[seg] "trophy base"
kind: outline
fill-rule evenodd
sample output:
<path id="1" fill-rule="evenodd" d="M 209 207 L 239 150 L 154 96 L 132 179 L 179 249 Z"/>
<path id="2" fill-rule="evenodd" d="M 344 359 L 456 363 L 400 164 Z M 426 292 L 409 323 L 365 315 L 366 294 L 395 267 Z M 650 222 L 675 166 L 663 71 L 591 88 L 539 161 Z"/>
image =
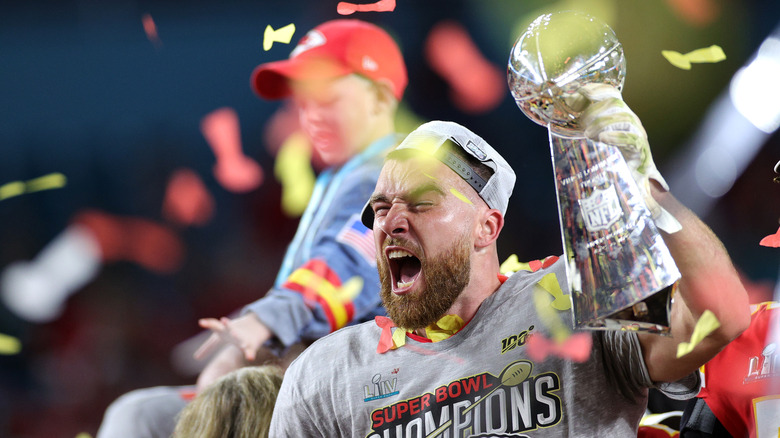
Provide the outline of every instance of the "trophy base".
<path id="1" fill-rule="evenodd" d="M 670 324 L 669 317 L 671 310 L 671 302 L 673 286 L 670 286 L 629 307 L 616 312 L 605 317 L 586 322 L 581 328 L 593 330 L 612 330 L 635 331 L 670 336 Z"/>

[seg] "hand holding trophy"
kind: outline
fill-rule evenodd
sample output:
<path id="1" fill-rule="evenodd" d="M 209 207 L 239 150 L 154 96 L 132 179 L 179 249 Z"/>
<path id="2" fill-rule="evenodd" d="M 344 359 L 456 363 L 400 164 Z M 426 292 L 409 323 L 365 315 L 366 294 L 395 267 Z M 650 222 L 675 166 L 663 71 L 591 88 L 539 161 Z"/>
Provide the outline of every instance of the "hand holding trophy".
<path id="1" fill-rule="evenodd" d="M 576 328 L 639 330 L 662 334 L 669 330 L 670 287 L 681 277 L 656 227 L 670 233 L 679 230 L 679 223 L 656 203 L 650 194 L 648 177 L 667 187 L 652 160 L 646 133 L 638 118 L 623 101 L 620 93 L 625 79 L 625 60 L 622 47 L 612 30 L 605 24 L 583 13 L 561 12 L 539 16 L 515 43 L 508 64 L 508 78 L 510 89 L 520 109 L 533 121 L 548 128 L 556 181 L 560 219 L 570 287 L 574 308 L 574 323 Z"/>

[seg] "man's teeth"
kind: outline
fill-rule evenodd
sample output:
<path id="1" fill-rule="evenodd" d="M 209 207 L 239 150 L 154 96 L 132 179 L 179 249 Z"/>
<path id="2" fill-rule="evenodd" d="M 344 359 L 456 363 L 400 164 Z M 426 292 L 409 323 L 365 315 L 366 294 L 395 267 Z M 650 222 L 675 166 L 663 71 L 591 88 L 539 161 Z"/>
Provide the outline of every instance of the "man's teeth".
<path id="1" fill-rule="evenodd" d="M 400 289 L 405 288 L 411 286 L 414 282 L 414 280 L 412 280 L 408 282 L 397 281 L 397 288 Z"/>
<path id="2" fill-rule="evenodd" d="M 415 257 L 406 250 L 398 249 L 397 250 L 393 250 L 388 253 L 388 259 L 398 259 L 406 257 Z M 406 282 L 399 280 L 397 281 L 396 286 L 397 289 L 402 289 L 407 288 L 413 285 L 415 281 L 414 279 Z"/>
<path id="3" fill-rule="evenodd" d="M 409 252 L 402 250 L 393 250 L 388 253 L 388 257 L 389 259 L 393 259 L 405 257 L 412 257 L 412 256 Z"/>

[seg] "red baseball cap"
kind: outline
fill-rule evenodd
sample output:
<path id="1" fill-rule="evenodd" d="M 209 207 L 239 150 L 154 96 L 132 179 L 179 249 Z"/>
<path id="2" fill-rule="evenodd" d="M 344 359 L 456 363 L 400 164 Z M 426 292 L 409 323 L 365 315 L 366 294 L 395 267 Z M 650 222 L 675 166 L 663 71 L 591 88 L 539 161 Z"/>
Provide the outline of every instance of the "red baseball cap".
<path id="1" fill-rule="evenodd" d="M 251 86 L 260 97 L 271 100 L 284 98 L 291 94 L 287 79 L 305 80 L 310 79 L 330 79 L 354 73 L 364 76 L 374 81 L 384 80 L 388 82 L 396 99 L 401 99 L 408 81 L 406 67 L 400 50 L 395 42 L 384 30 L 373 24 L 353 19 L 338 19 L 323 23 L 310 31 L 301 39 L 291 53 L 289 59 L 262 64 L 256 67 L 251 76 Z"/>

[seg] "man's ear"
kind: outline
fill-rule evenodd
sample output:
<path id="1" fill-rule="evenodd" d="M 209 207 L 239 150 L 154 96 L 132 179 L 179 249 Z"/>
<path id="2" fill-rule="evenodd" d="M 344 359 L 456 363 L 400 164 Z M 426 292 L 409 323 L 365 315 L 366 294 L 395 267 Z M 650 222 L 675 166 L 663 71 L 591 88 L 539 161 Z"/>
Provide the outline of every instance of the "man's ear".
<path id="1" fill-rule="evenodd" d="M 476 247 L 481 248 L 486 247 L 494 243 L 497 239 L 504 224 L 503 215 L 497 209 L 486 209 L 480 216 L 480 221 L 476 231 L 477 235 L 474 243 Z"/>

